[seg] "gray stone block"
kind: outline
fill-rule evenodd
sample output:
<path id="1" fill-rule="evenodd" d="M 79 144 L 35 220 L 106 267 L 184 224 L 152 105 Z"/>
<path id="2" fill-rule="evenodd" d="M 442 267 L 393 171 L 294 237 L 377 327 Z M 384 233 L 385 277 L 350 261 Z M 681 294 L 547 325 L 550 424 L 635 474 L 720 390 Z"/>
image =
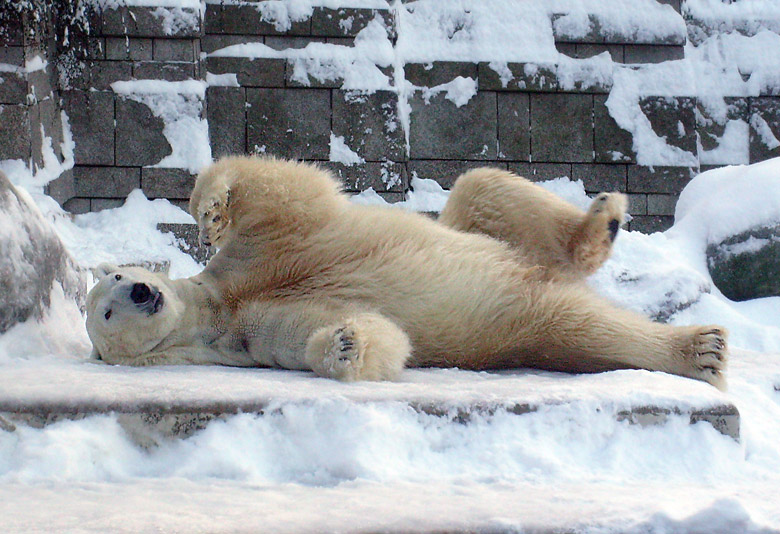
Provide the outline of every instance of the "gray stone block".
<path id="1" fill-rule="evenodd" d="M 192 62 L 196 60 L 195 49 L 195 41 L 188 39 L 153 39 L 153 60 L 158 61 L 187 62 Z"/>
<path id="2" fill-rule="evenodd" d="M 116 134 L 116 164 L 120 166 L 139 166 L 154 165 L 166 156 L 172 153 L 172 149 L 163 133 L 164 123 L 162 119 L 154 116 L 149 108 L 145 105 L 130 99 L 120 98 L 116 100 L 116 117 L 117 121 Z"/>
<path id="3" fill-rule="evenodd" d="M 674 216 L 676 204 L 679 197 L 679 195 L 649 194 L 647 196 L 647 209 L 648 215 L 670 216 Z"/>
<path id="4" fill-rule="evenodd" d="M 77 49 L 76 54 L 79 59 L 86 60 L 104 60 L 108 59 L 106 56 L 106 49 L 107 47 L 106 43 L 107 39 L 99 36 L 91 36 L 86 39 L 86 45 L 82 48 Z"/>
<path id="5" fill-rule="evenodd" d="M 78 165 L 73 168 L 75 187 L 75 193 L 77 197 L 124 197 L 141 185 L 139 168 L 125 167 L 95 167 Z"/>
<path id="6" fill-rule="evenodd" d="M 410 178 L 430 179 L 436 181 L 445 189 L 451 189 L 457 178 L 465 172 L 471 169 L 483 167 L 490 167 L 506 169 L 506 164 L 498 162 L 472 161 L 456 160 L 410 160 L 407 165 Z"/>
<path id="7" fill-rule="evenodd" d="M 647 194 L 632 194 L 634 193 L 628 195 L 629 204 L 628 209 L 628 213 L 633 216 L 640 215 L 648 215 L 648 209 Z"/>
<path id="8" fill-rule="evenodd" d="M 657 0 L 657 2 L 661 4 L 670 5 L 673 9 L 679 13 L 681 12 L 681 0 Z"/>
<path id="9" fill-rule="evenodd" d="M 262 43 L 267 39 L 262 36 L 252 35 L 223 35 L 217 34 L 215 35 L 204 35 L 200 40 L 202 51 L 209 54 L 217 50 L 230 46 L 249 43 Z"/>
<path id="10" fill-rule="evenodd" d="M 527 179 L 536 182 L 547 181 L 563 177 L 571 178 L 572 174 L 572 165 L 567 163 L 538 163 L 516 162 L 507 162 L 507 170 Z"/>
<path id="11" fill-rule="evenodd" d="M 636 155 L 633 149 L 633 137 L 630 132 L 622 129 L 611 116 L 606 106 L 607 96 L 601 95 L 594 95 L 594 138 L 595 160 L 602 163 L 614 163 L 618 162 L 631 163 L 636 162 Z"/>
<path id="12" fill-rule="evenodd" d="M 243 154 L 247 152 L 246 89 L 237 87 L 208 87 L 206 94 L 208 116 L 209 138 L 213 157 L 217 158 L 225 155 L 238 154 Z"/>
<path id="13" fill-rule="evenodd" d="M 414 85 L 420 87 L 428 87 L 428 88 L 447 83 L 458 77 L 478 79 L 478 64 L 466 62 L 442 61 L 437 61 L 430 63 L 408 63 L 404 65 L 404 73 L 405 79 Z"/>
<path id="14" fill-rule="evenodd" d="M 374 161 L 355 165 L 346 165 L 334 162 L 323 162 L 323 167 L 328 168 L 344 185 L 344 190 L 348 192 L 357 192 L 372 188 L 377 192 L 393 192 L 402 193 L 407 189 L 409 181 L 406 166 L 401 162 L 386 161 L 378 162 Z"/>
<path id="15" fill-rule="evenodd" d="M 52 97 L 53 95 L 53 81 L 51 78 L 51 69 L 45 69 L 43 70 L 37 70 L 27 74 L 28 88 L 28 92 L 32 97 L 32 102 L 37 101 Z"/>
<path id="16" fill-rule="evenodd" d="M 61 287 L 66 299 L 74 301 L 83 309 L 86 295 L 86 284 L 82 273 L 61 242 L 56 233 L 35 207 L 30 204 L 0 171 L 0 227 L 13 229 L 0 237 L 0 251 L 17 250 L 18 254 L 3 254 L 0 259 L 0 334 L 16 324 L 31 319 L 41 319 L 51 304 L 52 289 L 56 285 Z"/>
<path id="17" fill-rule="evenodd" d="M 780 156 L 780 97 L 759 97 L 750 99 L 750 143 L 749 147 L 750 163 L 761 161 Z"/>
<path id="18" fill-rule="evenodd" d="M 265 45 L 275 50 L 300 49 L 304 48 L 311 43 L 326 43 L 326 38 L 316 37 L 282 36 L 268 36 L 264 38 Z M 354 43 L 354 39 L 349 39 L 350 43 Z"/>
<path id="19" fill-rule="evenodd" d="M 586 191 L 592 193 L 607 191 L 609 192 L 614 191 L 626 192 L 627 188 L 627 165 L 593 164 L 573 164 L 571 178 L 574 180 L 582 180 Z"/>
<path id="20" fill-rule="evenodd" d="M 114 97 L 111 93 L 91 91 L 66 91 L 62 93 L 64 108 L 68 116 L 73 137 L 75 142 L 74 155 L 76 164 L 95 165 L 114 165 Z"/>
<path id="21" fill-rule="evenodd" d="M 331 94 L 329 90 L 311 89 L 284 90 L 280 89 L 253 89 L 247 89 L 247 101 L 250 106 L 247 111 L 248 132 L 247 143 L 249 151 L 260 150 L 277 156 L 300 159 L 328 160 L 330 152 Z"/>
<path id="22" fill-rule="evenodd" d="M 192 63 L 186 63 L 182 62 L 176 63 L 168 62 L 151 61 L 147 62 L 137 62 L 133 64 L 133 74 L 135 78 L 140 79 L 165 80 L 168 81 L 181 81 L 196 78 L 196 65 Z"/>
<path id="23" fill-rule="evenodd" d="M 581 35 L 578 27 L 572 33 L 566 24 L 559 23 L 562 14 L 552 14 L 554 41 L 581 43 L 607 44 L 643 44 L 666 45 L 685 45 L 687 36 L 683 33 L 678 34 L 670 33 L 662 37 L 655 31 L 646 31 L 650 28 L 633 25 L 618 25 L 618 29 L 611 29 L 609 25 L 605 26 L 599 16 L 592 14 L 588 15 L 590 30 L 586 35 Z"/>
<path id="24" fill-rule="evenodd" d="M 206 4 L 206 10 L 204 20 L 206 34 L 262 35 L 311 35 L 311 19 L 293 22 L 289 28 L 266 21 L 259 9 L 262 6 L 258 3 L 256 8 L 253 4 L 234 5 L 230 4 Z"/>
<path id="25" fill-rule="evenodd" d="M 592 162 L 594 158 L 593 111 L 593 96 L 574 94 L 531 94 L 531 152 L 533 161 L 554 162 Z"/>
<path id="26" fill-rule="evenodd" d="M 530 115 L 530 96 L 526 93 L 497 93 L 498 119 L 498 158 L 521 161 L 530 161 L 531 148 Z"/>
<path id="27" fill-rule="evenodd" d="M 209 57 L 207 61 L 207 70 L 214 74 L 220 74 L 231 73 L 236 74 L 237 81 L 241 86 L 262 87 L 285 87 L 285 59 L 258 59 L 234 57 Z"/>
<path id="28" fill-rule="evenodd" d="M 90 201 L 90 211 L 96 212 L 108 209 L 114 209 L 123 206 L 125 199 L 119 198 L 91 198 Z"/>
<path id="29" fill-rule="evenodd" d="M 340 91 L 334 91 L 332 102 L 333 108 L 332 131 L 334 135 L 343 137 L 346 145 L 364 159 L 372 161 L 384 160 L 401 161 L 406 160 L 405 137 L 402 126 L 397 114 L 398 102 L 398 94 L 390 91 L 378 91 L 369 95 Z"/>
<path id="30" fill-rule="evenodd" d="M 149 38 L 110 37 L 105 39 L 105 58 L 109 60 L 129 60 L 136 61 L 153 59 L 153 40 Z"/>
<path id="31" fill-rule="evenodd" d="M 628 166 L 628 191 L 634 193 L 654 193 L 679 194 L 691 179 L 691 169 L 684 167 L 673 167 L 657 166 L 653 167 L 637 166 Z"/>
<path id="32" fill-rule="evenodd" d="M 129 80 L 133 78 L 132 67 L 132 63 L 123 61 L 92 61 L 86 63 L 80 68 L 69 73 L 67 82 L 64 85 L 63 89 L 78 89 L 87 90 L 94 89 L 100 91 L 104 91 L 111 90 L 111 84 L 117 81 Z"/>
<path id="33" fill-rule="evenodd" d="M 0 105 L 0 160 L 11 159 L 21 159 L 27 162 L 31 156 L 31 127 L 28 108 L 24 105 Z"/>
<path id="34" fill-rule="evenodd" d="M 428 103 L 420 93 L 415 93 L 410 100 L 411 109 L 410 126 L 410 143 L 411 157 L 417 159 L 454 159 L 495 160 L 497 155 L 497 109 L 496 92 L 478 92 L 468 103 L 460 107 L 446 99 L 445 94 L 439 93 L 431 96 Z"/>
<path id="35" fill-rule="evenodd" d="M 8 16 L 4 18 L 4 23 L 2 28 L 0 28 L 0 48 L 3 48 L 13 46 L 22 46 L 24 43 L 24 31 L 22 17 L 16 16 Z"/>
<path id="36" fill-rule="evenodd" d="M 709 111 L 701 102 L 697 102 L 696 107 L 697 132 L 699 137 L 699 142 L 703 150 L 708 151 L 714 150 L 719 146 L 721 137 L 724 135 L 727 121 L 734 120 L 742 120 L 748 125 L 750 121 L 748 98 L 724 98 L 727 105 L 727 112 L 725 117 L 714 117 Z"/>
<path id="37" fill-rule="evenodd" d="M 196 9 L 188 8 L 175 8 L 136 6 L 118 6 L 114 8 L 107 8 L 102 11 L 102 26 L 99 33 L 105 36 L 157 37 L 197 37 L 200 33 L 200 17 Z"/>
<path id="38" fill-rule="evenodd" d="M 645 234 L 649 234 L 659 232 L 663 232 L 669 229 L 673 225 L 674 219 L 673 217 L 665 216 L 655 216 L 637 215 L 632 218 L 628 225 L 629 231 L 637 231 Z"/>
<path id="39" fill-rule="evenodd" d="M 26 77 L 21 71 L 19 72 L 0 72 L 0 104 L 26 104 L 28 90 Z"/>
<path id="40" fill-rule="evenodd" d="M 188 199 L 194 186 L 197 176 L 184 169 L 170 168 L 145 167 L 141 169 L 141 187 L 143 191 L 148 198 L 165 198 Z"/>
<path id="41" fill-rule="evenodd" d="M 70 213 L 75 215 L 87 213 L 91 212 L 91 203 L 89 198 L 73 198 L 63 203 L 63 208 Z"/>
<path id="42" fill-rule="evenodd" d="M 372 21 L 378 17 L 389 31 L 390 38 L 395 38 L 394 21 L 392 13 L 385 9 L 371 9 L 349 8 L 332 9 L 324 7 L 315 7 L 311 19 L 311 35 L 325 37 L 354 37 Z"/>
<path id="43" fill-rule="evenodd" d="M 286 67 L 285 85 L 289 87 L 308 88 L 325 88 L 336 89 L 341 87 L 343 83 L 343 79 L 338 77 L 319 79 L 311 75 L 308 70 L 299 71 L 296 67 L 299 60 L 286 60 Z"/>
<path id="44" fill-rule="evenodd" d="M 695 99 L 690 97 L 648 97 L 640 99 L 640 108 L 650 122 L 654 132 L 660 137 L 665 137 L 668 145 L 679 148 L 693 156 L 697 155 L 696 132 Z"/>
<path id="45" fill-rule="evenodd" d="M 75 190 L 75 184 L 73 170 L 70 169 L 63 172 L 56 178 L 48 183 L 44 188 L 44 193 L 51 197 L 61 205 L 76 195 Z"/>
<path id="46" fill-rule="evenodd" d="M 683 59 L 685 54 L 683 46 L 666 46 L 644 45 L 625 45 L 624 50 L 624 61 L 628 64 L 639 64 L 660 63 L 662 62 Z"/>
<path id="47" fill-rule="evenodd" d="M 211 247 L 201 245 L 199 241 L 199 232 L 197 224 L 163 223 L 159 223 L 156 228 L 161 232 L 166 233 L 170 232 L 175 236 L 178 247 L 184 252 L 188 254 L 197 262 L 205 265 L 214 254 L 215 250 Z"/>
<path id="48" fill-rule="evenodd" d="M 489 63 L 483 62 L 478 64 L 478 80 L 479 90 L 539 92 L 554 92 L 560 90 L 555 65 L 543 65 L 528 63 L 508 63 L 506 72 L 498 73 Z"/>
<path id="49" fill-rule="evenodd" d="M 575 46 L 575 55 L 573 57 L 584 59 L 599 55 L 605 52 L 609 53 L 613 61 L 621 63 L 625 62 L 625 54 L 623 45 L 603 44 L 584 44 L 578 43 L 573 45 Z"/>
<path id="50" fill-rule="evenodd" d="M 25 64 L 25 50 L 23 46 L 19 45 L 20 46 L 0 46 L 0 63 L 4 63 L 16 66 L 23 67 Z"/>

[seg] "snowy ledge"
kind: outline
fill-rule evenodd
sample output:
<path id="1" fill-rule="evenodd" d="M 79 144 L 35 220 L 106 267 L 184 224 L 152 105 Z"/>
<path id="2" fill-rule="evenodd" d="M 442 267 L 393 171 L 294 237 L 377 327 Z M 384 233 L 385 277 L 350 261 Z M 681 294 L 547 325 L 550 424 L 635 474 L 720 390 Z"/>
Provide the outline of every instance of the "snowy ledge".
<path id="1" fill-rule="evenodd" d="M 665 374 L 642 371 L 620 371 L 591 375 L 571 375 L 528 370 L 497 372 L 471 372 L 452 369 L 406 370 L 399 382 L 345 384 L 315 377 L 309 373 L 263 369 L 245 369 L 210 367 L 182 367 L 130 368 L 85 363 L 81 364 L 28 365 L 0 368 L 0 383 L 7 385 L 0 394 L 0 429 L 13 430 L 16 423 L 39 427 L 64 419 L 80 419 L 91 415 L 115 413 L 128 431 L 142 441 L 156 435 L 185 437 L 206 427 L 209 422 L 240 413 L 268 414 L 283 410 L 286 405 L 315 405 L 319 403 L 335 403 L 342 406 L 354 403 L 407 405 L 413 411 L 466 423 L 475 418 L 491 417 L 500 412 L 517 415 L 554 410 L 567 420 L 586 425 L 589 419 L 607 417 L 643 426 L 663 424 L 676 416 L 692 423 L 707 422 L 724 435 L 739 439 L 739 413 L 728 396 L 703 383 Z"/>

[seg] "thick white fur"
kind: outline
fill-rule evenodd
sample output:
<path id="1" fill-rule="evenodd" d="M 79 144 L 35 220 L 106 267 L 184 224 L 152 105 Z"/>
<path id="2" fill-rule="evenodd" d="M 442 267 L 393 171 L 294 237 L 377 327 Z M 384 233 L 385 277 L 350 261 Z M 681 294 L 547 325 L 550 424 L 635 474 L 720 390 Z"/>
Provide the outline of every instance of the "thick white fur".
<path id="1" fill-rule="evenodd" d="M 164 363 L 168 346 L 210 354 L 190 363 L 253 364 L 312 370 L 321 375 L 344 380 L 393 379 L 404 366 L 454 366 L 472 369 L 532 367 L 573 372 L 590 372 L 620 368 L 641 368 L 665 371 L 724 386 L 726 335 L 722 327 L 674 327 L 655 323 L 609 304 L 575 280 L 592 271 L 593 261 L 577 262 L 575 236 L 597 243 L 597 265 L 610 253 L 603 226 L 616 217 L 622 222 L 624 203 L 616 194 L 585 214 L 503 171 L 476 171 L 461 178 L 483 194 L 484 211 L 493 213 L 489 230 L 473 226 L 468 196 L 458 194 L 458 184 L 443 215 L 445 225 L 399 209 L 355 206 L 340 192 L 338 183 L 326 172 L 312 165 L 265 158 L 226 158 L 201 174 L 192 205 L 200 205 L 204 191 L 230 190 L 229 200 L 220 207 L 228 223 L 219 237 L 220 248 L 203 273 L 187 281 L 165 282 L 132 270 L 132 275 L 152 279 L 182 303 L 179 319 L 159 333 L 164 338 L 150 351 L 148 341 L 134 345 L 125 334 L 146 326 L 125 313 L 110 331 L 94 326 L 89 330 L 99 354 L 128 354 L 118 359 L 131 363 Z M 117 291 L 101 280 L 90 299 L 89 312 L 99 323 L 104 301 Z M 513 195 L 530 217 L 528 226 L 514 212 Z M 513 234 L 532 236 L 534 246 L 513 242 Z M 498 239 L 451 229 L 447 225 L 495 235 Z M 122 333 L 123 349 L 112 348 L 118 332 Z M 489 194 L 493 186 L 503 191 L 496 197 Z M 169 363 L 181 363 L 181 356 L 172 355 Z M 153 337 L 149 326 L 141 337 Z"/>

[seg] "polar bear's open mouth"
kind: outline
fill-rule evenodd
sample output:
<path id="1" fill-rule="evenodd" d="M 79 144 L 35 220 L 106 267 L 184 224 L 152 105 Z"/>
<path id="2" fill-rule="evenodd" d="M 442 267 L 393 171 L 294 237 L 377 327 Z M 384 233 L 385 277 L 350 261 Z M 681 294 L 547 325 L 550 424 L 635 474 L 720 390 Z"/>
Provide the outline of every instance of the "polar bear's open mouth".
<path id="1" fill-rule="evenodd" d="M 130 298 L 136 305 L 136 306 L 150 315 L 154 314 L 160 311 L 164 304 L 164 298 L 162 292 L 156 288 L 143 283 L 135 283 L 132 287 L 130 294 Z"/>

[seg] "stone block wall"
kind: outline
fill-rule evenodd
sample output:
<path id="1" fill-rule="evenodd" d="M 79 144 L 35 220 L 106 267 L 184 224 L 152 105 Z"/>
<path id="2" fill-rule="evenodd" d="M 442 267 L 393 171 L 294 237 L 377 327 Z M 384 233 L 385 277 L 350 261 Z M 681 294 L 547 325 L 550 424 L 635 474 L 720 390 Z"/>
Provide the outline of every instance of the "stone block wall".
<path id="1" fill-rule="evenodd" d="M 552 64 L 437 61 L 427 63 L 377 64 L 375 71 L 388 82 L 370 91 L 350 90 L 342 71 L 323 78 L 301 69 L 299 51 L 314 42 L 355 47 L 357 35 L 376 20 L 394 44 L 400 31 L 396 7 L 376 9 L 314 7 L 309 15 L 284 22 L 269 16 L 272 2 L 224 2 L 208 0 L 204 8 L 112 7 L 92 12 L 85 46 L 75 52 L 34 43 L 29 20 L 6 32 L 0 51 L 0 66 L 0 160 L 19 159 L 44 168 L 41 123 L 59 160 L 68 160 L 62 148 L 63 131 L 73 134 L 72 168 L 48 186 L 50 194 L 73 212 L 93 211 L 121 204 L 128 192 L 140 187 L 149 198 L 166 197 L 184 206 L 200 162 L 227 154 L 264 153 L 321 162 L 342 178 L 348 191 L 356 192 L 371 187 L 391 202 L 402 199 L 413 176 L 434 179 L 446 188 L 465 169 L 486 165 L 509 169 L 536 181 L 566 176 L 582 181 L 588 193 L 614 189 L 629 194 L 633 229 L 650 231 L 666 229 L 672 222 L 676 197 L 696 172 L 731 161 L 720 160 L 716 149 L 730 121 L 740 121 L 750 129 L 745 138 L 750 163 L 780 155 L 770 136 L 780 137 L 780 90 L 765 87 L 759 96 L 729 98 L 727 117 L 715 116 L 694 96 L 642 96 L 638 107 L 657 136 L 689 157 L 687 165 L 639 165 L 633 135 L 619 126 L 608 107 L 614 81 L 608 76 L 586 76 L 565 80 Z M 683 58 L 686 35 L 649 39 L 645 33 L 605 31 L 596 18 L 589 34 L 573 33 L 553 14 L 551 19 L 557 51 L 577 60 L 608 53 L 614 62 L 639 66 Z M 474 91 L 465 102 L 453 99 L 441 87 L 455 80 L 471 80 Z M 219 54 L 226 47 L 249 43 L 264 44 L 264 57 Z M 25 66 L 40 54 L 51 68 L 29 72 Z M 188 123 L 171 116 L 171 109 L 184 110 Z M 673 10 L 681 13 L 681 0 L 666 0 Z M 339 148 L 347 149 L 348 160 L 339 155 Z"/>

